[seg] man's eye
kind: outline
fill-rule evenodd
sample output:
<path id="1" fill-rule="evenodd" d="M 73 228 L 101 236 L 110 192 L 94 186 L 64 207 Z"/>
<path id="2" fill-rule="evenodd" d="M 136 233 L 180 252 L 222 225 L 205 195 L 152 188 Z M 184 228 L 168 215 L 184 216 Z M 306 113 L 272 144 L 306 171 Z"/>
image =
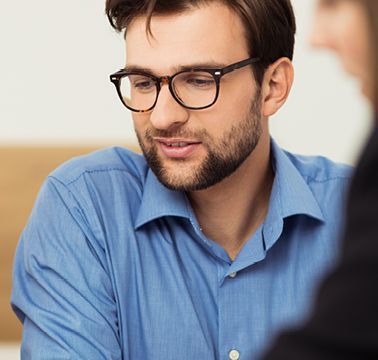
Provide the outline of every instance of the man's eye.
<path id="1" fill-rule="evenodd" d="M 186 79 L 186 83 L 191 86 L 201 88 L 206 88 L 211 87 L 215 85 L 215 82 L 213 78 L 203 77 L 189 77 Z"/>
<path id="2" fill-rule="evenodd" d="M 340 4 L 340 0 L 320 0 L 318 4 L 319 4 L 320 7 L 334 7 Z"/>
<path id="3" fill-rule="evenodd" d="M 153 87 L 154 85 L 153 81 L 149 79 L 145 79 L 143 80 L 137 80 L 133 82 L 134 89 L 135 88 L 141 90 L 147 90 Z"/>

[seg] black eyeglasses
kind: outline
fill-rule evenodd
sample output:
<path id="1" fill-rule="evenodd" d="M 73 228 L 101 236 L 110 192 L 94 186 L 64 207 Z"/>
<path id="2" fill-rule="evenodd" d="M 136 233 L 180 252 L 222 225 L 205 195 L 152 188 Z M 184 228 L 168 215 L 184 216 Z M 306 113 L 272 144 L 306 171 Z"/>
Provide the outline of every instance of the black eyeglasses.
<path id="1" fill-rule="evenodd" d="M 189 109 L 198 110 L 207 108 L 211 106 L 216 102 L 219 95 L 220 84 L 220 80 L 222 76 L 233 71 L 260 61 L 260 58 L 249 58 L 221 68 L 195 68 L 181 71 L 171 76 L 165 76 L 157 77 L 145 72 L 137 70 L 133 71 L 121 70 L 111 75 L 110 80 L 115 86 L 119 97 L 123 104 L 130 110 L 134 112 L 146 112 L 152 110 L 156 104 L 162 84 L 167 84 L 172 95 L 177 102 L 184 107 Z"/>

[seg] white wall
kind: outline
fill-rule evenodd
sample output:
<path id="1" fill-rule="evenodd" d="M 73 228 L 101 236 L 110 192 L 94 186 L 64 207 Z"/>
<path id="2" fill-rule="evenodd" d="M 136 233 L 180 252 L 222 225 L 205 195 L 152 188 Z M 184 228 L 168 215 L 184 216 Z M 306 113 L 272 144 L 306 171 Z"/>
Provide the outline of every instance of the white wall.
<path id="1" fill-rule="evenodd" d="M 15 144 L 118 144 L 136 142 L 129 114 L 121 105 L 107 76 L 123 65 L 124 57 L 122 36 L 115 33 L 108 24 L 104 12 L 104 0 L 35 0 L 8 2 L 0 7 L 0 145 Z M 271 119 L 272 133 L 279 143 L 292 151 L 309 154 L 321 153 L 343 162 L 353 162 L 369 126 L 368 106 L 360 96 L 358 86 L 342 72 L 333 56 L 309 49 L 307 42 L 313 0 L 293 0 L 297 15 L 298 30 L 295 60 L 296 78 L 291 97 L 283 110 Z"/>

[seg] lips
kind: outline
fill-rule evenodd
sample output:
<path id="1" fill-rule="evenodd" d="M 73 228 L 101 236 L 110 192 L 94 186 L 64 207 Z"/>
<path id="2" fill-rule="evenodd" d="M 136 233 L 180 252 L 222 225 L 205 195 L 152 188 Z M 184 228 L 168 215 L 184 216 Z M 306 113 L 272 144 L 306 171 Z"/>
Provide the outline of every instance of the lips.
<path id="1" fill-rule="evenodd" d="M 188 140 L 180 139 L 163 139 L 155 138 L 154 140 L 156 141 L 162 152 L 165 156 L 169 158 L 184 159 L 189 157 L 193 154 L 195 150 L 197 150 L 201 143 L 197 141 Z"/>

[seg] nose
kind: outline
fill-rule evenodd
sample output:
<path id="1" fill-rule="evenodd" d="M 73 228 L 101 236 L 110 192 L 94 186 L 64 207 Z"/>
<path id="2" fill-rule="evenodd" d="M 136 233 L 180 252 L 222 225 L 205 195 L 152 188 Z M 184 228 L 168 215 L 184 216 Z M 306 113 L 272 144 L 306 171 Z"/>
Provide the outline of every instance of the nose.
<path id="1" fill-rule="evenodd" d="M 168 84 L 163 83 L 161 87 L 156 104 L 151 113 L 150 117 L 150 121 L 156 129 L 165 130 L 180 126 L 187 122 L 189 117 L 189 111 L 178 103 L 173 97 L 169 89 Z"/>
<path id="2" fill-rule="evenodd" d="M 312 22 L 311 30 L 309 38 L 310 46 L 318 48 L 332 48 L 332 41 L 331 37 L 333 32 L 331 28 L 331 24 L 329 23 L 331 19 L 318 8 L 315 12 Z"/>

